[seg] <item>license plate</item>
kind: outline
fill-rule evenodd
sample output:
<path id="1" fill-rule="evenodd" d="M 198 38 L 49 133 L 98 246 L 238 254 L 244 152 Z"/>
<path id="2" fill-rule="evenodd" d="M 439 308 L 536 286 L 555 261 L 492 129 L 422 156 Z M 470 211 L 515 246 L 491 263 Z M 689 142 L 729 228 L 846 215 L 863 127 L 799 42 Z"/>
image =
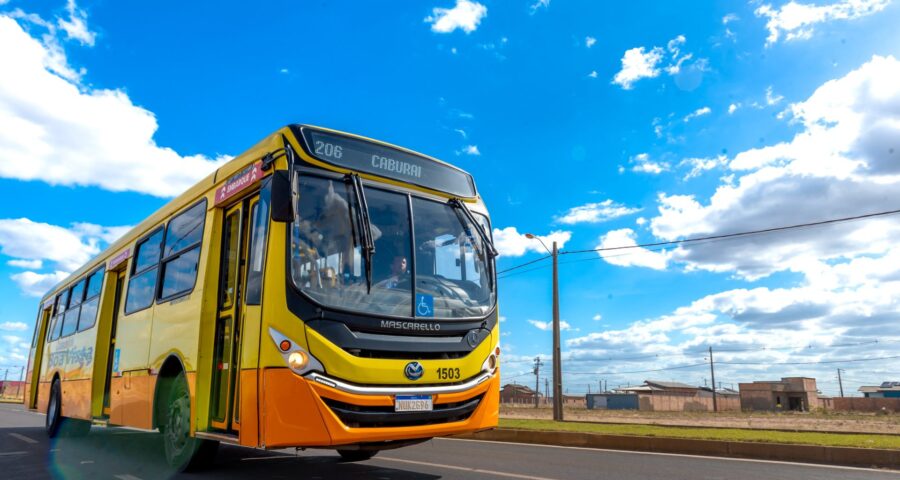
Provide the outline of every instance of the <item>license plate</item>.
<path id="1" fill-rule="evenodd" d="M 395 397 L 395 412 L 422 411 L 432 411 L 433 409 L 432 396 L 428 395 L 405 396 L 399 395 Z"/>

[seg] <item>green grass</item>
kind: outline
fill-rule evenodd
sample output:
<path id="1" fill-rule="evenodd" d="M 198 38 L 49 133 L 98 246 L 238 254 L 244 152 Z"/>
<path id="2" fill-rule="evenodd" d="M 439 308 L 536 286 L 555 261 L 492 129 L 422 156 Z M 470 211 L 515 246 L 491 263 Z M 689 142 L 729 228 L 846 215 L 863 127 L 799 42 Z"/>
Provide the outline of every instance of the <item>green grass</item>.
<path id="1" fill-rule="evenodd" d="M 850 434 L 807 432 L 791 432 L 749 429 L 676 427 L 649 425 L 625 424 L 607 424 L 572 422 L 556 422 L 544 420 L 500 419 L 500 428 L 574 432 L 616 435 L 649 436 L 711 440 L 776 443 L 891 449 L 900 449 L 900 435 Z"/>

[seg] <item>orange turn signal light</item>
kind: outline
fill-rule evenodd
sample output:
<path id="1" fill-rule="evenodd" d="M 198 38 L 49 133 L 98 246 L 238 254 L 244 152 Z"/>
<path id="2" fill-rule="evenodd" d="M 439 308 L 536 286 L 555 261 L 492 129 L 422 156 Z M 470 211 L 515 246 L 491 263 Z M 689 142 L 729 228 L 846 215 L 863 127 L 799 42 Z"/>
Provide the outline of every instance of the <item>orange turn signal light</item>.
<path id="1" fill-rule="evenodd" d="M 500 351 L 501 351 L 499 346 L 495 348 L 495 355 L 498 356 L 500 355 Z"/>
<path id="2" fill-rule="evenodd" d="M 286 340 L 282 340 L 280 343 L 279 347 L 283 353 L 289 350 L 290 350 L 291 346 L 292 346 L 290 341 Z"/>

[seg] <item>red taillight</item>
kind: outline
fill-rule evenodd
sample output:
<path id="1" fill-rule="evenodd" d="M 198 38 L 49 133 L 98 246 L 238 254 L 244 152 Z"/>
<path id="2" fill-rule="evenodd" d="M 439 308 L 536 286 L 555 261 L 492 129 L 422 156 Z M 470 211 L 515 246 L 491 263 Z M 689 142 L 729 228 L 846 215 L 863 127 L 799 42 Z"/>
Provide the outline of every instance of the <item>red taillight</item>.
<path id="1" fill-rule="evenodd" d="M 291 342 L 287 340 L 282 340 L 280 343 L 279 348 L 280 348 L 282 352 L 286 352 L 291 349 Z"/>

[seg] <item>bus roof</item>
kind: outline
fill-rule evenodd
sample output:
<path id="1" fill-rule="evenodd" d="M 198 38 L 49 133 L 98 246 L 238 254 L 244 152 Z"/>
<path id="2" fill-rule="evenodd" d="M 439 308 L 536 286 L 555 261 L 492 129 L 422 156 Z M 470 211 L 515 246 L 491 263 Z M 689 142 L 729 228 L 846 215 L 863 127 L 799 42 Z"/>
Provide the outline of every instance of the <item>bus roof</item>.
<path id="1" fill-rule="evenodd" d="M 293 130 L 308 127 L 324 131 L 337 133 L 410 153 L 430 160 L 465 173 L 462 169 L 442 161 L 406 148 L 377 140 L 331 129 L 306 124 L 293 124 L 281 128 L 223 165 L 170 201 L 130 230 L 89 261 L 48 290 L 41 299 L 42 305 L 64 287 L 86 273 L 91 271 L 160 224 L 166 218 L 189 206 L 195 201 L 207 194 L 218 184 L 225 181 L 232 175 L 263 157 L 267 153 L 283 147 L 282 134 L 300 143 L 304 140 L 295 137 Z M 211 209 L 216 207 L 211 202 L 207 208 Z"/>

